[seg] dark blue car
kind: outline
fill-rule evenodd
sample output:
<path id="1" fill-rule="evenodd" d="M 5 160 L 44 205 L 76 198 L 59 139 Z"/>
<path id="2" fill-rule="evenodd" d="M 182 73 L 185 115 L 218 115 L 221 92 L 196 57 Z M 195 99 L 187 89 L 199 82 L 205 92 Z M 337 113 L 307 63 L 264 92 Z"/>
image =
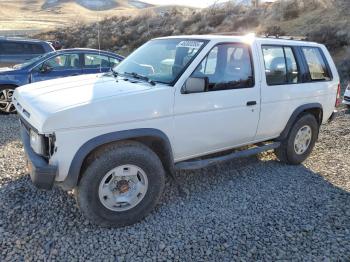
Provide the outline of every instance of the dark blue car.
<path id="1" fill-rule="evenodd" d="M 32 59 L 22 64 L 16 65 L 10 68 L 0 68 L 0 113 L 11 113 L 16 111 L 12 103 L 12 95 L 15 88 L 19 86 L 35 82 L 70 76 L 107 72 L 119 63 L 124 58 L 121 56 L 110 52 L 91 49 L 66 49 L 48 53 Z"/>

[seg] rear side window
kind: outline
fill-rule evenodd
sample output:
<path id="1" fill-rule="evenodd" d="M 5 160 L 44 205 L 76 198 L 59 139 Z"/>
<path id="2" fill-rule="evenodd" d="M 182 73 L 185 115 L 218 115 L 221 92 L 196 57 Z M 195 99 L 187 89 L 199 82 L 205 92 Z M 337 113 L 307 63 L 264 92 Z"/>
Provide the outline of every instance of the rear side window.
<path id="1" fill-rule="evenodd" d="M 94 69 L 102 67 L 102 68 L 106 68 L 110 67 L 110 65 L 109 58 L 106 56 L 95 54 L 84 54 L 84 67 Z"/>
<path id="2" fill-rule="evenodd" d="M 277 85 L 299 83 L 299 71 L 297 62 L 292 48 L 283 46 L 263 46 L 262 48 L 264 60 L 265 68 L 266 80 L 268 85 Z"/>
<path id="3" fill-rule="evenodd" d="M 27 55 L 34 54 L 41 54 L 45 53 L 45 51 L 43 47 L 39 44 L 26 43 L 12 42 L 4 42 L 0 44 L 0 48 L 1 48 L 3 54 L 8 55 L 24 55 L 29 54 Z"/>
<path id="4" fill-rule="evenodd" d="M 302 47 L 302 50 L 306 60 L 310 74 L 311 80 L 316 81 L 324 80 L 328 81 L 331 80 L 331 76 L 326 63 L 324 56 L 322 54 L 320 49 L 316 47 Z"/>
<path id="5" fill-rule="evenodd" d="M 23 54 L 23 52 L 24 46 L 22 44 L 13 42 L 4 42 L 2 43 L 1 44 L 1 48 L 3 52 L 3 54 L 8 55 Z"/>

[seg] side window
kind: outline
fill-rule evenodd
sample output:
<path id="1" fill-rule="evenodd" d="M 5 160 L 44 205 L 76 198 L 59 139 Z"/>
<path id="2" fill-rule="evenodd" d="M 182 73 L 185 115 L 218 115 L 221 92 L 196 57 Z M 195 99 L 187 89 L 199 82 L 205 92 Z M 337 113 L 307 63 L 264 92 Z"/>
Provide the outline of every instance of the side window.
<path id="1" fill-rule="evenodd" d="M 254 80 L 252 62 L 248 45 L 236 43 L 237 44 L 221 44 L 214 47 L 197 67 L 191 76 L 194 77 L 207 77 L 209 81 L 208 91 L 214 91 L 254 87 Z"/>
<path id="2" fill-rule="evenodd" d="M 112 68 L 119 64 L 121 62 L 117 59 L 112 57 L 109 57 L 110 67 Z"/>
<path id="3" fill-rule="evenodd" d="M 268 85 L 277 85 L 297 83 L 299 82 L 299 74 L 298 65 L 291 47 L 275 46 L 263 46 L 262 48 L 264 60 L 265 68 L 266 80 Z"/>
<path id="4" fill-rule="evenodd" d="M 13 42 L 3 42 L 2 45 L 3 53 L 6 55 L 19 55 L 24 53 L 24 45 L 19 43 Z"/>
<path id="5" fill-rule="evenodd" d="M 31 49 L 31 53 L 34 54 L 41 54 L 45 53 L 45 51 L 43 47 L 41 45 L 37 44 L 30 44 L 31 48 L 29 49 Z"/>
<path id="6" fill-rule="evenodd" d="M 53 69 L 54 70 L 77 69 L 80 68 L 79 57 L 79 55 L 77 54 L 68 54 L 64 55 L 59 55 L 52 58 L 48 60 L 43 64 Z"/>
<path id="7" fill-rule="evenodd" d="M 323 56 L 322 57 L 321 51 L 319 48 L 313 47 L 303 47 L 302 50 L 306 60 L 309 70 L 311 78 L 311 79 L 315 81 L 320 80 L 331 80 L 331 77 L 326 65 L 326 63 Z"/>
<path id="8" fill-rule="evenodd" d="M 106 56 L 104 56 L 96 54 L 84 54 L 84 67 L 87 68 L 93 68 L 93 69 L 102 67 L 103 68 L 109 68 L 110 66 L 109 58 Z"/>

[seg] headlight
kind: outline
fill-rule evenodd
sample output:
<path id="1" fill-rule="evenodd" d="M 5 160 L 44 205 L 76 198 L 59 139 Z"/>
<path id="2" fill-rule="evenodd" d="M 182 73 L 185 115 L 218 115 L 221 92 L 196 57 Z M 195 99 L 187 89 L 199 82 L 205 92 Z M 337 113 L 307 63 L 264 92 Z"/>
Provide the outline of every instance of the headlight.
<path id="1" fill-rule="evenodd" d="M 40 155 L 44 155 L 45 153 L 45 149 L 44 138 L 43 136 L 36 133 L 35 131 L 31 130 L 30 131 L 30 144 L 35 153 L 39 154 Z"/>

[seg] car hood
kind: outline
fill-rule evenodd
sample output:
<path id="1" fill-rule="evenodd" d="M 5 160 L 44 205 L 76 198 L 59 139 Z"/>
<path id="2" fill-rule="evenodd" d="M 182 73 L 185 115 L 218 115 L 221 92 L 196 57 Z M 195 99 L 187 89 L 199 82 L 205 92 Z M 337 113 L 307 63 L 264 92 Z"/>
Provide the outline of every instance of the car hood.
<path id="1" fill-rule="evenodd" d="M 0 69 L 0 73 L 9 72 L 14 71 L 14 68 L 8 67 L 1 67 Z"/>
<path id="2" fill-rule="evenodd" d="M 117 79 L 111 75 L 101 74 L 86 75 L 63 78 L 35 83 L 22 86 L 16 89 L 14 95 L 14 104 L 21 115 L 31 124 L 39 129 L 45 120 L 51 116 L 57 113 L 75 108 L 98 103 L 101 104 L 105 100 L 110 100 L 116 97 L 137 93 L 141 93 L 153 88 L 149 83 L 138 82 L 138 83 L 127 81 L 121 78 Z"/>

